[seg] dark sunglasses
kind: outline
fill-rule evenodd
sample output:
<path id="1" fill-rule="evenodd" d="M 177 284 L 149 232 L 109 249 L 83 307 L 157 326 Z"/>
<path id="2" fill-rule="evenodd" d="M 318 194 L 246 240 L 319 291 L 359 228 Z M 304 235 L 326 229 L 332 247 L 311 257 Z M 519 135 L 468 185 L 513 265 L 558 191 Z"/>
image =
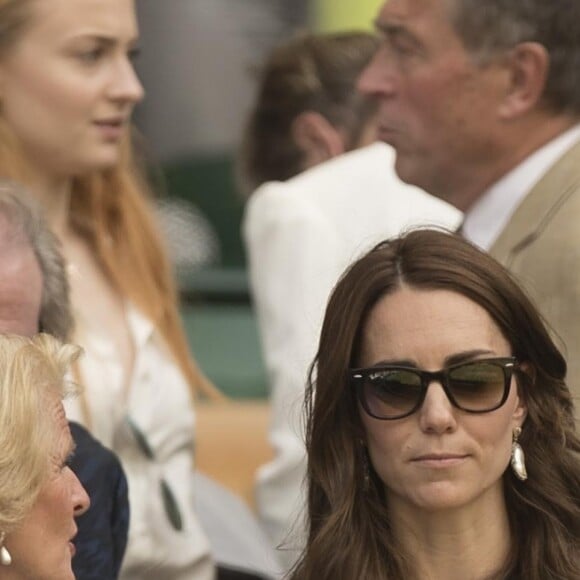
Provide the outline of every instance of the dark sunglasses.
<path id="1" fill-rule="evenodd" d="M 485 413 L 493 411 L 502 406 L 508 398 L 513 372 L 518 366 L 517 360 L 513 357 L 483 359 L 452 365 L 439 371 L 431 372 L 405 366 L 387 365 L 349 370 L 351 383 L 356 390 L 357 396 L 364 410 L 372 417 L 382 420 L 391 420 L 403 418 L 415 412 L 422 406 L 429 384 L 437 380 L 442 386 L 451 404 L 457 408 L 470 413 Z"/>

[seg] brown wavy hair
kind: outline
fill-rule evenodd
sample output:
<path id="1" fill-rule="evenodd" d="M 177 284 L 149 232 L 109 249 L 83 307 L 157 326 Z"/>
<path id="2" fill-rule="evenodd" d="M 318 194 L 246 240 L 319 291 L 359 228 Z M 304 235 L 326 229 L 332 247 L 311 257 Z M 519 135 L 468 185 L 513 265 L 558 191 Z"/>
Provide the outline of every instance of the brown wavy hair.
<path id="1" fill-rule="evenodd" d="M 401 284 L 420 289 L 443 289 L 459 293 L 483 307 L 505 335 L 519 361 L 526 361 L 532 370 L 529 374 L 517 373 L 518 386 L 529 410 L 520 440 L 525 450 L 529 479 L 523 484 L 508 469 L 503 476 L 506 502 L 512 538 L 510 556 L 498 578 L 513 578 L 531 580 L 575 580 L 580 576 L 580 441 L 575 431 L 572 399 L 565 382 L 566 364 L 534 306 L 504 268 L 492 258 L 457 236 L 434 230 L 415 230 L 400 237 L 381 243 L 352 265 L 337 284 L 327 307 L 317 355 L 311 369 L 305 404 L 307 427 L 308 470 L 308 544 L 290 577 L 294 580 L 406 580 L 413 577 L 412 554 L 404 554 L 392 533 L 383 484 L 371 467 L 371 481 L 366 492 L 363 480 L 365 457 L 360 441 L 363 431 L 358 409 L 348 378 L 348 369 L 357 366 L 361 347 L 361 333 L 371 309 L 382 297 L 395 291 Z"/>
<path id="2" fill-rule="evenodd" d="M 292 123 L 304 111 L 313 111 L 323 115 L 334 128 L 344 129 L 347 136 L 347 149 L 354 148 L 360 140 L 362 132 L 376 109 L 376 104 L 368 97 L 361 95 L 356 89 L 357 79 L 378 48 L 380 42 L 373 34 L 361 32 L 344 32 L 331 34 L 302 34 L 275 49 L 269 56 L 260 73 L 256 100 L 247 122 L 237 160 L 237 176 L 240 189 L 248 196 L 262 183 L 273 180 L 283 181 L 300 173 L 304 168 L 304 154 L 292 138 Z"/>
<path id="3" fill-rule="evenodd" d="M 177 293 L 169 261 L 155 222 L 151 205 L 152 196 L 140 164 L 135 161 L 133 151 L 133 136 L 128 133 L 123 142 L 120 162 L 113 168 L 75 178 L 72 188 L 70 214 L 71 225 L 86 241 L 113 287 L 123 296 L 128 298 L 151 320 L 167 343 L 170 351 L 189 383 L 193 396 L 200 393 L 215 397 L 217 392 L 192 359 L 179 314 Z M 31 17 L 34 0 L 0 0 L 0 54 L 8 50 L 24 34 Z M 16 137 L 0 118 L 0 177 L 27 184 L 30 171 Z"/>

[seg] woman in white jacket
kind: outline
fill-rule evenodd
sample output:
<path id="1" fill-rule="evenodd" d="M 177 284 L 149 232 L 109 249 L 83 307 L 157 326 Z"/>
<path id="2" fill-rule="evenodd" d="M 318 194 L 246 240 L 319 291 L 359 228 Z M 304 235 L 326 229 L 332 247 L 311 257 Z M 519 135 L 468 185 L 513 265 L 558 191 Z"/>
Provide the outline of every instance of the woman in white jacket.
<path id="1" fill-rule="evenodd" d="M 288 565 L 294 561 L 301 546 L 303 527 L 299 519 L 303 502 L 301 488 L 305 472 L 305 454 L 300 418 L 308 364 L 313 359 L 324 308 L 331 289 L 346 266 L 377 241 L 398 233 L 402 228 L 427 223 L 456 228 L 461 217 L 455 209 L 417 189 L 401 183 L 394 173 L 392 149 L 381 143 L 372 144 L 376 139 L 375 105 L 356 92 L 356 79 L 376 49 L 376 38 L 366 33 L 301 36 L 276 50 L 265 65 L 260 81 L 257 100 L 249 119 L 239 159 L 240 186 L 249 194 L 243 228 L 249 262 L 251 283 L 271 392 L 272 414 L 270 437 L 275 453 L 273 461 L 259 469 L 257 485 L 257 503 L 262 521 L 274 544 L 286 543 L 287 550 L 281 553 Z"/>

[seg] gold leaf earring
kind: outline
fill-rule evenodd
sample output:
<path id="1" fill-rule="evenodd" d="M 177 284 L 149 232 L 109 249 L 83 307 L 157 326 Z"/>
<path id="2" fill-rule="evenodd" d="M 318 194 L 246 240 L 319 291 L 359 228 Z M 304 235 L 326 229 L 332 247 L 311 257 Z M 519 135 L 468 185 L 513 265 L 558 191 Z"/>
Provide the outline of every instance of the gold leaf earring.
<path id="1" fill-rule="evenodd" d="M 528 477 L 526 468 L 524 451 L 518 441 L 522 431 L 519 427 L 513 430 L 513 436 L 511 456 L 511 466 L 517 478 L 524 482 Z"/>

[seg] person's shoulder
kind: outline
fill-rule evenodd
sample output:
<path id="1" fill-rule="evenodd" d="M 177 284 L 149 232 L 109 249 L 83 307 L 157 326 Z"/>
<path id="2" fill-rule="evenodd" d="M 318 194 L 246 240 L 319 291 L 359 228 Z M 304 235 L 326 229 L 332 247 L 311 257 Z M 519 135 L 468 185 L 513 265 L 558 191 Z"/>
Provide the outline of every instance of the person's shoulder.
<path id="1" fill-rule="evenodd" d="M 81 425 L 71 422 L 70 428 L 76 447 L 70 467 L 77 476 L 91 498 L 91 505 L 89 510 L 77 519 L 78 533 L 75 540 L 77 553 L 73 561 L 73 569 L 76 577 L 88 579 L 99 578 L 117 578 L 126 547 L 130 515 L 128 500 L 128 490 L 126 477 L 119 461 L 115 454 L 104 446 Z"/>
<path id="2" fill-rule="evenodd" d="M 386 186 L 401 183 L 394 170 L 395 153 L 393 149 L 385 143 L 379 142 L 338 155 L 305 171 L 286 182 L 288 186 L 298 195 L 312 196 L 333 199 L 342 192 L 352 198 L 353 190 L 364 188 L 375 189 L 376 184 L 382 191 Z"/>
<path id="3" fill-rule="evenodd" d="M 391 149 L 383 143 L 376 143 L 370 146 L 345 153 L 310 168 L 284 182 L 274 181 L 264 183 L 251 195 L 246 205 L 243 230 L 253 229 L 256 224 L 268 224 L 278 226 L 285 224 L 293 224 L 310 220 L 322 220 L 329 207 L 348 205 L 352 207 L 362 186 L 365 196 L 369 196 L 369 190 L 385 192 L 385 176 L 393 175 Z M 368 180 L 379 182 L 379 186 L 369 186 Z"/>
<path id="4" fill-rule="evenodd" d="M 246 205 L 242 227 L 243 236 L 246 240 L 261 236 L 266 232 L 279 231 L 283 229 L 296 227 L 313 221 L 317 222 L 326 219 L 319 205 L 308 193 L 308 188 L 300 187 L 290 180 L 286 182 L 268 182 L 259 187 L 252 195 Z"/>

